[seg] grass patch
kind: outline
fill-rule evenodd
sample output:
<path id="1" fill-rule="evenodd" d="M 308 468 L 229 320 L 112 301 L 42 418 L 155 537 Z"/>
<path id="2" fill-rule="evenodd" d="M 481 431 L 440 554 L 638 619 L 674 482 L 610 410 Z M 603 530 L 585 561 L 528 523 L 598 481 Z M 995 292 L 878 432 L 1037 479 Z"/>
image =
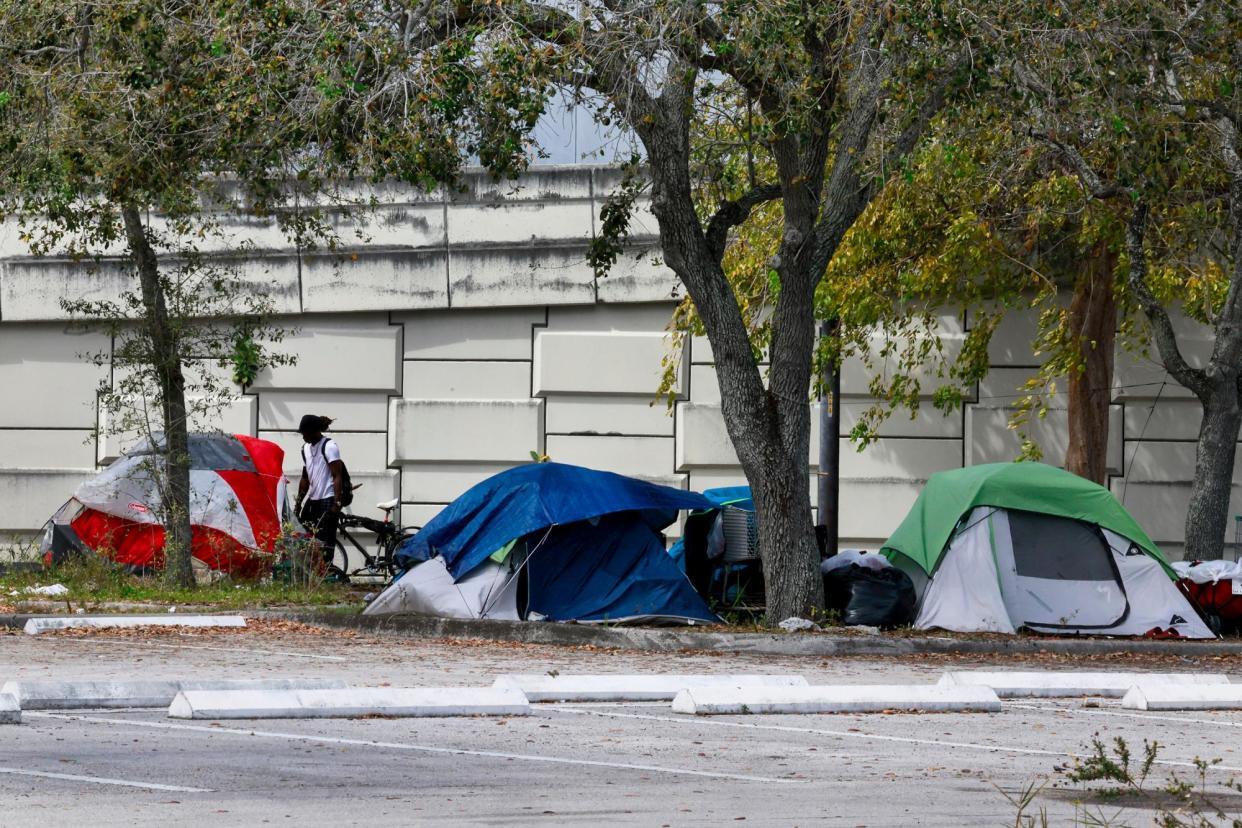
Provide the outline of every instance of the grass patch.
<path id="1" fill-rule="evenodd" d="M 228 609 L 292 606 L 322 606 L 356 601 L 357 597 L 350 586 L 331 583 L 295 584 L 277 582 L 270 579 L 259 581 L 234 581 L 226 576 L 193 589 L 177 588 L 167 585 L 160 576 L 139 576 L 128 574 L 123 569 L 100 558 L 86 558 L 48 570 L 0 572 L 0 603 L 20 610 L 25 603 L 48 602 L 62 603 L 71 610 L 107 603 L 142 603 L 207 606 Z M 30 593 L 25 590 L 59 583 L 69 590 L 65 595 L 51 596 Z"/>

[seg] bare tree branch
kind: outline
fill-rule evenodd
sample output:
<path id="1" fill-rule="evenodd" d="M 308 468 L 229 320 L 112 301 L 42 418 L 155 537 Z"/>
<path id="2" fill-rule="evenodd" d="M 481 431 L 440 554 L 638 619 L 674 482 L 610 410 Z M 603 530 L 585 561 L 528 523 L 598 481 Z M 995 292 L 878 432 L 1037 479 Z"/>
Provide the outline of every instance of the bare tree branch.
<path id="1" fill-rule="evenodd" d="M 759 205 L 779 198 L 781 194 L 780 184 L 767 184 L 756 187 L 737 199 L 723 202 L 708 223 L 706 231 L 707 242 L 712 254 L 718 262 L 722 260 L 727 245 L 728 233 L 732 228 L 745 222 L 752 210 Z"/>
<path id="2" fill-rule="evenodd" d="M 1029 129 L 1027 135 L 1050 146 L 1066 161 L 1083 184 L 1092 198 L 1103 200 L 1124 194 L 1125 190 L 1114 183 L 1103 181 L 1099 175 L 1076 148 L 1061 141 L 1048 134 Z"/>

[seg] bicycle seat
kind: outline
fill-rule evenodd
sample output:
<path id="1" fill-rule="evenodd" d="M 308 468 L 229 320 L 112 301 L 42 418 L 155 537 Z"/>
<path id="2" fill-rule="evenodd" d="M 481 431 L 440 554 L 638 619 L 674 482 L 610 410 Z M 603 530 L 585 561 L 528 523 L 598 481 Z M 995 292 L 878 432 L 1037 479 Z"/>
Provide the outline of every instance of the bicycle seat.
<path id="1" fill-rule="evenodd" d="M 395 509 L 396 509 L 399 504 L 399 498 L 393 498 L 393 499 L 375 504 L 377 505 L 375 506 L 382 511 L 389 513 Z"/>

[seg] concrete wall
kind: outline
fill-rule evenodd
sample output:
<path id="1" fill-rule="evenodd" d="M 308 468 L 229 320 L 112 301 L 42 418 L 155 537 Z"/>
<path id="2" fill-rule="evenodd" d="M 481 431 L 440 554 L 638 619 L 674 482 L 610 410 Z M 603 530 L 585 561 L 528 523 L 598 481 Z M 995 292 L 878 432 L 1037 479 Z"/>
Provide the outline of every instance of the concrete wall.
<path id="1" fill-rule="evenodd" d="M 616 183 L 615 171 L 580 167 L 540 170 L 518 186 L 474 177 L 465 193 L 424 195 L 386 187 L 373 215 L 336 217 L 345 248 L 339 256 L 287 249 L 273 227 L 252 221 L 236 222 L 235 231 L 265 251 L 245 272 L 277 297 L 292 333 L 281 346 L 298 356 L 298 364 L 268 371 L 210 427 L 256 434 L 285 446 L 290 476 L 299 472 L 297 421 L 307 411 L 336 417 L 334 432 L 360 490 L 354 510 L 374 515 L 373 503 L 400 496 L 404 522 L 420 525 L 469 486 L 540 451 L 560 461 L 590 465 L 693 489 L 744 482 L 724 429 L 711 349 L 697 338 L 676 355 L 665 332 L 677 293 L 677 280 L 651 255 L 628 255 L 610 277 L 597 283 L 583 259 L 584 245 L 596 228 L 601 201 Z M 60 297 L 115 296 L 128 287 L 123 267 L 91 275 L 66 260 L 29 258 L 10 233 L 0 232 L 0 383 L 8 399 L 0 409 L 0 538 L 29 537 L 82 480 L 123 449 L 123 438 L 97 436 L 96 390 L 111 374 L 84 359 L 111 347 L 106 337 L 72 331 L 60 307 Z M 945 417 L 926 404 L 916 417 L 898 414 L 884 425 L 878 442 L 860 454 L 845 436 L 869 404 L 867 373 L 857 361 L 844 368 L 842 426 L 842 532 L 844 544 L 875 548 L 899 522 L 929 475 L 938 470 L 1014 458 L 1019 439 L 1006 425 L 1023 382 L 1039 364 L 1031 352 L 1034 318 L 1020 313 L 1006 318 L 991 347 L 993 369 L 964 410 Z M 1179 550 L 1198 422 L 1197 404 L 1148 359 L 1120 354 L 1109 453 L 1113 489 L 1154 537 L 1176 555 Z M 1051 463 L 1061 462 L 1065 442 L 1064 412 L 1056 408 L 1033 429 Z M 673 407 L 654 399 L 664 358 L 681 360 Z M 654 222 L 648 215 L 632 233 L 637 251 L 654 251 Z M 950 348 L 971 322 L 950 317 L 941 321 Z M 1187 325 L 1188 351 L 1200 359 L 1205 351 L 1203 335 Z M 813 493 L 817 436 L 808 457 L 808 494 Z M 1232 508 L 1242 512 L 1241 466 Z"/>

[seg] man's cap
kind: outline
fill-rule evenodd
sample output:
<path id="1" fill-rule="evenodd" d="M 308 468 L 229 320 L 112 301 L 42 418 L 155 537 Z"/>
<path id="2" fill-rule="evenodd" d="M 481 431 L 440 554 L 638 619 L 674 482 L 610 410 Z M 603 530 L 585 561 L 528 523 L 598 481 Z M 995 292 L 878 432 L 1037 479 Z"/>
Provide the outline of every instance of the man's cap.
<path id="1" fill-rule="evenodd" d="M 302 434 L 309 432 L 318 432 L 322 431 L 322 420 L 319 416 L 311 414 L 304 414 L 301 418 L 297 431 Z"/>

